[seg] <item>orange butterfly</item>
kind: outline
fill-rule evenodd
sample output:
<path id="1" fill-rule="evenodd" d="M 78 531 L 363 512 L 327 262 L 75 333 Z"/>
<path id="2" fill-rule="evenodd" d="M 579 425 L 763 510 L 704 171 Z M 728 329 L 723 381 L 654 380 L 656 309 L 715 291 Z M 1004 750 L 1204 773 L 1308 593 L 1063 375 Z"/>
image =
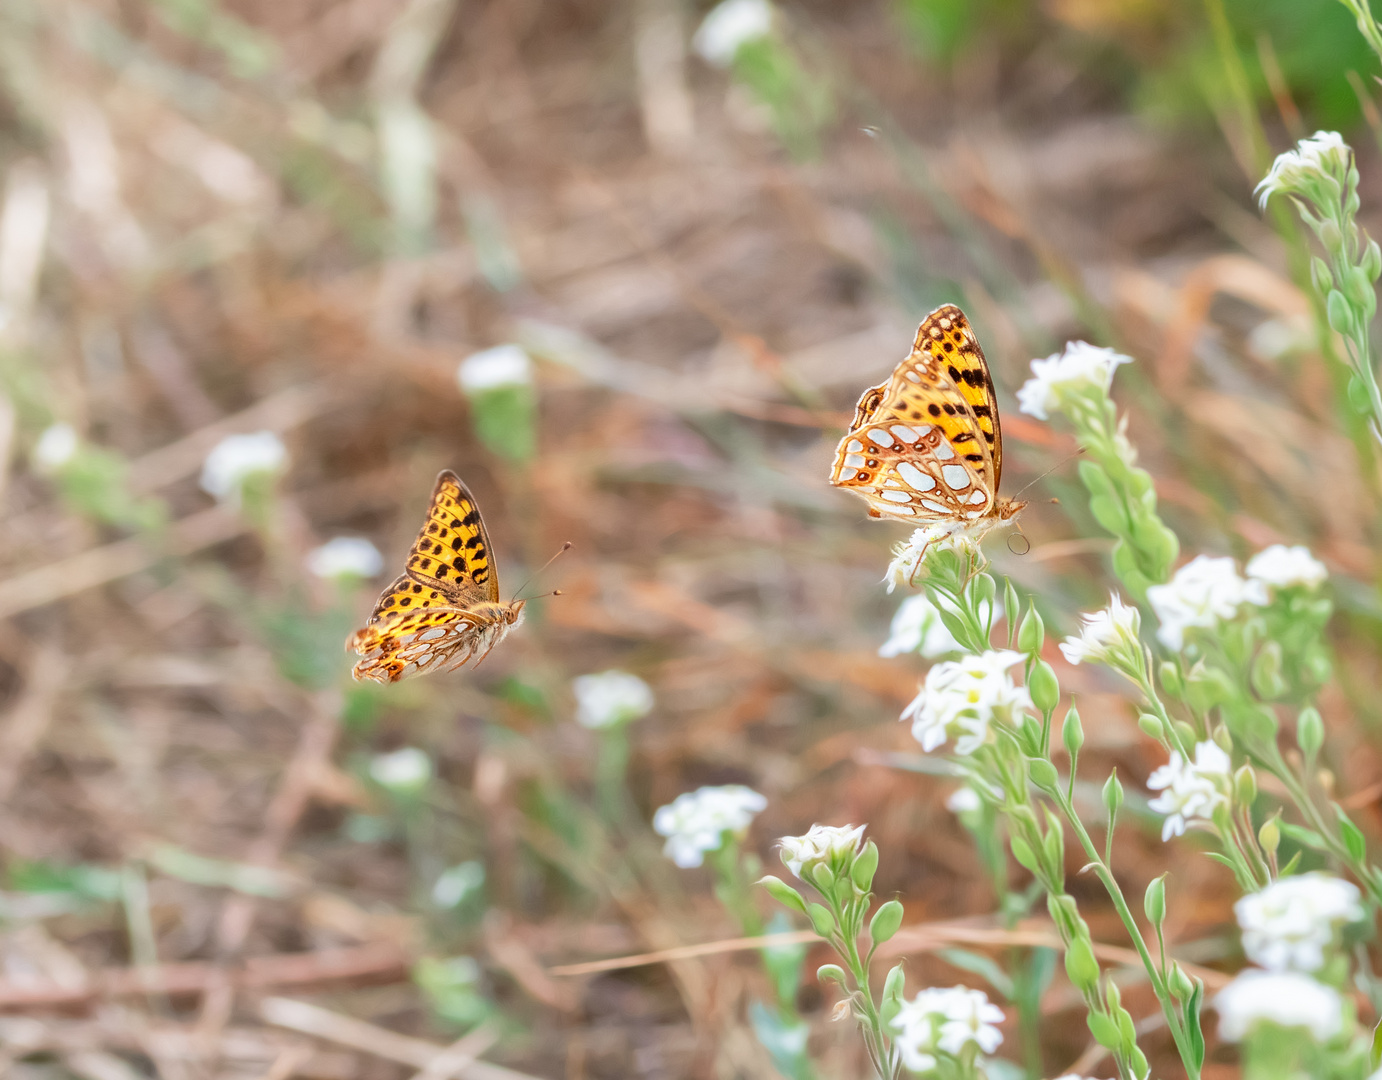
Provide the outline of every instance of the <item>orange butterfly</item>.
<path id="1" fill-rule="evenodd" d="M 923 524 L 950 523 L 960 526 L 989 526 L 1014 517 L 1026 504 L 997 496 L 1002 466 L 1002 445 L 996 396 L 986 360 L 964 313 L 955 305 L 945 305 L 932 312 L 921 324 L 910 355 L 898 365 L 887 382 L 866 391 L 860 399 L 851 428 L 838 445 L 830 482 L 862 496 L 868 503 L 870 517 L 890 516 Z"/>
<path id="2" fill-rule="evenodd" d="M 362 657 L 353 668 L 354 679 L 391 683 L 427 670 L 456 670 L 478 654 L 477 665 L 521 620 L 525 600 L 500 601 L 497 576 L 492 565 L 488 535 L 472 493 L 453 471 L 439 473 L 425 523 L 410 551 L 405 571 L 382 592 L 366 626 L 352 634 L 345 646 Z"/>

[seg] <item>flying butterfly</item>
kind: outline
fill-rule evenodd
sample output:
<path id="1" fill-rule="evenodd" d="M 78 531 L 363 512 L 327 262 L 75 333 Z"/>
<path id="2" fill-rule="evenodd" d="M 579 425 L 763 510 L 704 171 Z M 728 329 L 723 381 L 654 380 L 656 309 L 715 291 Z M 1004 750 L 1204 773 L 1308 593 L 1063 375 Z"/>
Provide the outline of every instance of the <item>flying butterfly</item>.
<path id="1" fill-rule="evenodd" d="M 353 668 L 354 679 L 389 683 L 429 670 L 456 670 L 478 654 L 477 665 L 521 620 L 525 600 L 501 601 L 488 535 L 473 495 L 453 471 L 445 470 L 438 475 L 425 523 L 411 549 L 404 572 L 382 592 L 366 626 L 352 634 L 345 646 L 362 657 Z"/>
<path id="2" fill-rule="evenodd" d="M 867 390 L 860 399 L 849 431 L 839 444 L 829 482 L 864 497 L 871 517 L 889 516 L 922 524 L 944 524 L 981 529 L 1014 517 L 1026 504 L 997 494 L 1001 477 L 1002 443 L 996 397 L 987 362 L 964 313 L 955 305 L 942 305 L 920 324 L 912 350 L 886 382 Z"/>

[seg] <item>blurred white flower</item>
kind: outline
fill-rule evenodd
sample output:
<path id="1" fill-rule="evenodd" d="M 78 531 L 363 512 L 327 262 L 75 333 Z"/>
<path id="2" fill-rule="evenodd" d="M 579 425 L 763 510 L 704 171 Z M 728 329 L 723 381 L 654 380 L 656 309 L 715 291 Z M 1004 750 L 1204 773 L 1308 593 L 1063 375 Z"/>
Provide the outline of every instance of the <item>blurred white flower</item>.
<path id="1" fill-rule="evenodd" d="M 1232 785 L 1232 767 L 1230 757 L 1216 742 L 1206 741 L 1196 744 L 1194 764 L 1187 763 L 1178 751 L 1173 751 L 1169 762 L 1152 773 L 1147 782 L 1148 789 L 1164 792 L 1149 804 L 1154 811 L 1168 815 L 1162 830 L 1163 842 L 1173 835 L 1182 835 L 1188 822 L 1193 819 L 1212 820 L 1215 811 L 1228 803 Z"/>
<path id="2" fill-rule="evenodd" d="M 904 600 L 892 619 L 889 639 L 877 650 L 881 657 L 892 657 L 907 653 L 919 652 L 929 660 L 962 650 L 946 627 L 936 606 L 923 594 L 916 594 Z"/>
<path id="3" fill-rule="evenodd" d="M 1140 613 L 1136 607 L 1124 604 L 1118 594 L 1111 594 L 1109 607 L 1094 613 L 1082 615 L 1083 625 L 1079 636 L 1069 636 L 1059 646 L 1068 663 L 1079 664 L 1084 662 L 1109 663 L 1121 666 L 1117 661 L 1138 660 L 1142 657 L 1142 646 L 1140 640 Z"/>
<path id="4" fill-rule="evenodd" d="M 279 472 L 287 462 L 287 451 L 279 437 L 270 431 L 264 431 L 229 436 L 221 440 L 206 457 L 200 480 L 201 488 L 222 501 L 237 502 L 244 483 L 253 475 Z"/>
<path id="5" fill-rule="evenodd" d="M 956 789 L 948 797 L 945 804 L 947 810 L 957 815 L 981 809 L 982 799 L 972 786 L 967 785 Z"/>
<path id="6" fill-rule="evenodd" d="M 772 31 L 774 11 L 768 0 L 724 0 L 707 14 L 692 38 L 693 49 L 706 61 L 718 67 L 729 67 L 742 45 L 769 35 Z"/>
<path id="7" fill-rule="evenodd" d="M 950 739 L 955 739 L 955 753 L 970 755 L 987 741 L 990 725 L 996 722 L 1013 724 L 1033 705 L 1027 689 L 1014 683 L 1009 669 L 1022 660 L 1022 654 L 1012 650 L 991 650 L 981 654 L 936 664 L 929 670 L 923 688 L 902 714 L 901 719 L 912 721 L 912 733 L 925 751 L 933 751 Z"/>
<path id="8" fill-rule="evenodd" d="M 486 876 L 483 864 L 475 860 L 468 860 L 445 870 L 439 875 L 432 889 L 431 898 L 435 907 L 444 910 L 454 909 L 476 893 L 484 884 Z"/>
<path id="9" fill-rule="evenodd" d="M 616 726 L 645 716 L 652 710 L 654 703 L 653 693 L 647 683 L 633 674 L 613 669 L 599 673 L 583 675 L 574 679 L 572 685 L 577 701 L 577 720 L 582 726 L 592 729 L 601 729 Z"/>
<path id="10" fill-rule="evenodd" d="M 1249 560 L 1245 568 L 1248 578 L 1274 588 L 1286 588 L 1298 586 L 1317 588 L 1328 579 L 1328 569 L 1312 555 L 1307 547 L 1299 545 L 1289 547 L 1277 544 L 1260 551 Z"/>
<path id="11" fill-rule="evenodd" d="M 1215 558 L 1202 554 L 1180 568 L 1168 583 L 1149 587 L 1146 595 L 1161 624 L 1157 634 L 1159 640 L 1170 649 L 1179 650 L 1183 647 L 1185 630 L 1193 627 L 1211 629 L 1221 621 L 1233 618 L 1243 603 L 1265 605 L 1269 599 L 1266 587 L 1259 579 L 1246 580 L 1239 575 L 1232 557 Z"/>
<path id="12" fill-rule="evenodd" d="M 927 554 L 949 550 L 961 558 L 979 557 L 978 545 L 982 530 L 991 527 L 991 523 L 981 526 L 975 523 L 953 521 L 933 523 L 916 529 L 908 540 L 894 546 L 893 557 L 884 580 L 890 594 L 898 585 L 914 585 L 927 576 L 925 561 Z"/>
<path id="13" fill-rule="evenodd" d="M 1238 900 L 1233 907 L 1241 929 L 1244 952 L 1255 964 L 1272 971 L 1294 971 L 1313 973 L 1324 966 L 1326 949 L 1334 942 L 1341 926 L 1362 919 L 1365 914 L 1359 889 L 1351 883 L 1325 873 L 1313 872 L 1280 879 Z"/>
<path id="14" fill-rule="evenodd" d="M 368 539 L 355 537 L 337 537 L 310 551 L 307 557 L 307 567 L 313 575 L 326 579 L 353 578 L 372 578 L 380 572 L 383 562 L 380 552 Z"/>
<path id="15" fill-rule="evenodd" d="M 528 353 L 518 344 L 504 344 L 472 354 L 460 363 L 457 370 L 457 379 L 462 390 L 468 395 L 502 387 L 528 385 L 532 380 L 532 364 Z"/>
<path id="16" fill-rule="evenodd" d="M 1337 991 L 1304 975 L 1288 972 L 1269 972 L 1250 968 L 1237 975 L 1214 999 L 1214 1007 L 1219 1015 L 1219 1036 L 1230 1041 L 1241 1041 L 1257 1023 L 1268 1023 L 1287 1028 L 1306 1028 L 1317 1042 L 1326 1042 L 1343 1029 L 1343 1002 Z"/>
<path id="17" fill-rule="evenodd" d="M 46 428 L 41 434 L 32 453 L 32 460 L 39 472 L 51 474 L 67 464 L 76 454 L 79 444 L 79 438 L 74 428 L 66 423 L 55 423 Z"/>
<path id="18" fill-rule="evenodd" d="M 896 1033 L 895 1043 L 907 1068 L 915 1072 L 925 1072 L 936 1067 L 938 1051 L 958 1057 L 970 1042 L 975 1044 L 983 1054 L 991 1054 L 1002 1043 L 1002 1034 L 994 1025 L 1004 1021 L 1004 1012 L 990 1001 L 982 991 L 957 986 L 952 988 L 931 988 L 919 992 L 913 1000 L 903 1002 L 891 1025 Z"/>
<path id="19" fill-rule="evenodd" d="M 1094 390 L 1104 395 L 1109 391 L 1116 366 L 1132 362 L 1131 358 L 1107 347 L 1098 347 L 1082 341 L 1069 342 L 1064 351 L 1050 356 L 1044 360 L 1034 359 L 1031 363 L 1032 376 L 1017 392 L 1020 411 L 1048 421 L 1050 411 L 1061 411 L 1065 396 Z"/>
<path id="20" fill-rule="evenodd" d="M 855 826 L 849 825 L 836 827 L 814 824 L 806 835 L 794 837 L 783 837 L 780 841 L 780 855 L 785 866 L 799 879 L 808 880 L 804 875 L 817 865 L 824 863 L 834 868 L 853 861 L 859 852 L 866 825 Z"/>
<path id="21" fill-rule="evenodd" d="M 736 836 L 744 834 L 755 816 L 767 806 L 767 800 L 763 795 L 743 785 L 707 786 L 680 796 L 671 803 L 661 807 L 654 813 L 653 826 L 656 832 L 668 839 L 663 851 L 680 868 L 700 867 L 707 852 L 718 850 L 723 846 L 726 833 Z"/>
<path id="22" fill-rule="evenodd" d="M 1342 183 L 1352 152 L 1339 133 L 1330 131 L 1317 131 L 1314 136 L 1300 140 L 1296 148 L 1278 155 L 1266 176 L 1256 187 L 1260 207 L 1264 210 L 1272 194 L 1296 194 L 1322 179 L 1333 179 Z"/>
<path id="23" fill-rule="evenodd" d="M 432 779 L 433 769 L 431 759 L 423 750 L 413 747 L 404 747 L 392 752 L 375 756 L 369 764 L 369 775 L 377 783 L 391 792 L 404 795 L 420 793 Z"/>

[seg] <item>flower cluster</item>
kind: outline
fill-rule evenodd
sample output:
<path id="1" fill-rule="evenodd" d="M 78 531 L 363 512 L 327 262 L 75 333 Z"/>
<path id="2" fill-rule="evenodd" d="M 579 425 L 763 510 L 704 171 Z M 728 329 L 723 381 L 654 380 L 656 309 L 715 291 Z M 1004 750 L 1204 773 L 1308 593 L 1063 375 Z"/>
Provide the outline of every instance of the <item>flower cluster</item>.
<path id="1" fill-rule="evenodd" d="M 212 448 L 204 462 L 200 483 L 202 489 L 223 502 L 238 504 L 245 484 L 257 476 L 271 475 L 282 470 L 287 463 L 287 451 L 279 437 L 271 431 L 264 431 L 228 436 Z"/>
<path id="2" fill-rule="evenodd" d="M 638 676 L 625 672 L 611 669 L 600 673 L 579 676 L 573 680 L 572 686 L 577 702 L 576 720 L 584 727 L 595 730 L 615 727 L 647 715 L 653 708 L 654 700 L 651 688 Z"/>
<path id="3" fill-rule="evenodd" d="M 1328 579 L 1328 571 L 1324 564 L 1317 560 L 1306 547 L 1299 545 L 1289 547 L 1277 544 L 1260 551 L 1249 560 L 1245 569 L 1248 578 L 1272 589 L 1283 589 L 1301 587 L 1315 590 Z"/>
<path id="4" fill-rule="evenodd" d="M 908 653 L 918 653 L 928 659 L 937 659 L 963 650 L 943 621 L 940 607 L 924 594 L 916 594 L 905 599 L 892 619 L 888 640 L 877 650 L 881 657 L 892 657 Z M 996 610 L 985 600 L 979 604 L 980 619 L 986 624 L 1003 614 L 1001 603 Z"/>
<path id="5" fill-rule="evenodd" d="M 1263 210 L 1273 194 L 1314 196 L 1323 189 L 1337 200 L 1352 159 L 1352 150 L 1337 131 L 1317 131 L 1314 136 L 1300 140 L 1296 149 L 1281 154 L 1276 158 L 1267 175 L 1258 185 L 1254 192 L 1259 196 L 1259 204 Z M 1331 193 L 1330 184 L 1335 185 Z"/>
<path id="6" fill-rule="evenodd" d="M 504 344 L 475 353 L 460 362 L 457 369 L 457 382 L 466 395 L 473 395 L 504 387 L 529 385 L 532 380 L 532 363 L 528 354 L 521 346 L 514 344 Z"/>
<path id="7" fill-rule="evenodd" d="M 1247 895 L 1235 904 L 1234 911 L 1243 933 L 1242 940 L 1244 952 L 1256 964 L 1271 971 L 1318 972 L 1325 964 L 1329 947 L 1336 942 L 1341 926 L 1364 918 L 1360 890 L 1351 883 L 1324 873 L 1314 872 L 1277 880 L 1258 892 Z"/>
<path id="8" fill-rule="evenodd" d="M 912 721 L 912 734 L 927 752 L 933 751 L 951 739 L 955 739 L 955 752 L 963 757 L 972 754 L 988 741 L 991 725 L 998 723 L 1012 725 L 1033 705 L 1027 689 L 1014 683 L 1010 669 L 1022 660 L 1022 654 L 1012 650 L 991 650 L 981 654 L 936 664 L 929 671 L 921 691 L 903 712 L 902 719 Z"/>
<path id="9" fill-rule="evenodd" d="M 1049 420 L 1051 411 L 1064 411 L 1075 397 L 1093 393 L 1101 397 L 1107 395 L 1116 367 L 1131 362 L 1131 358 L 1107 347 L 1098 347 L 1082 341 L 1069 342 L 1064 351 L 1030 363 L 1033 375 L 1017 392 L 1020 410 L 1041 420 Z"/>
<path id="10" fill-rule="evenodd" d="M 46 428 L 42 433 L 32 452 L 32 460 L 37 470 L 46 474 L 55 473 L 70 461 L 77 453 L 80 443 L 79 435 L 71 425 L 64 423 L 55 423 Z"/>
<path id="11" fill-rule="evenodd" d="M 983 529 L 991 523 L 981 526 L 971 522 L 950 521 L 933 523 L 916 529 L 908 540 L 896 546 L 885 579 L 890 594 L 899 585 L 913 586 L 930 576 L 929 560 L 947 554 L 964 563 L 979 566 L 985 565 L 978 544 Z"/>
<path id="12" fill-rule="evenodd" d="M 781 841 L 782 865 L 804 881 L 814 881 L 812 873 L 817 866 L 828 866 L 832 868 L 851 861 L 859 854 L 859 845 L 863 842 L 866 825 L 812 825 L 806 836 L 784 836 Z"/>
<path id="13" fill-rule="evenodd" d="M 1219 1015 L 1219 1036 L 1224 1039 L 1241 1042 L 1258 1024 L 1268 1023 L 1279 1027 L 1306 1029 L 1317 1042 L 1324 1042 L 1341 1032 L 1343 1021 L 1343 1003 L 1338 991 L 1307 976 L 1292 972 L 1273 972 L 1251 969 L 1237 975 L 1215 998 L 1214 1005 Z"/>
<path id="14" fill-rule="evenodd" d="M 924 1072 L 937 1068 L 940 1053 L 957 1057 L 972 1043 L 984 1054 L 991 1054 L 1002 1042 L 1002 1034 L 995 1025 L 1005 1020 L 1002 1010 L 990 1002 L 985 993 L 962 986 L 949 988 L 933 988 L 921 991 L 910 1001 L 903 1002 L 891 1025 L 896 1033 L 895 1044 L 906 1067 L 913 1072 Z"/>
<path id="15" fill-rule="evenodd" d="M 1136 607 L 1124 604 L 1118 594 L 1112 594 L 1108 608 L 1082 616 L 1083 624 L 1080 635 L 1068 637 L 1059 647 L 1068 663 L 1075 664 L 1089 662 L 1106 664 L 1135 675 L 1145 670 L 1145 652 L 1140 640 L 1140 614 Z"/>
<path id="16" fill-rule="evenodd" d="M 743 785 L 704 786 L 693 792 L 686 793 L 656 811 L 653 820 L 654 831 L 668 839 L 663 851 L 679 867 L 690 868 L 702 865 L 706 853 L 719 850 L 724 844 L 726 835 L 738 837 L 746 832 L 754 817 L 766 807 L 767 801 L 763 795 Z"/>
<path id="17" fill-rule="evenodd" d="M 431 759 L 424 750 L 414 747 L 403 747 L 395 751 L 375 756 L 369 764 L 369 776 L 378 784 L 396 796 L 409 796 L 418 794 L 426 788 L 431 781 L 434 771 Z"/>
<path id="18" fill-rule="evenodd" d="M 1248 603 L 1263 605 L 1269 601 L 1266 586 L 1256 579 L 1246 580 L 1238 574 L 1235 562 L 1231 557 L 1216 558 L 1202 554 L 1180 568 L 1167 584 L 1153 586 L 1147 590 L 1147 597 L 1161 624 L 1157 636 L 1169 649 L 1180 650 L 1184 644 L 1185 632 L 1192 628 L 1211 629 L 1236 615 L 1241 605 Z"/>
<path id="19" fill-rule="evenodd" d="M 314 576 L 325 579 L 372 578 L 380 572 L 383 562 L 380 552 L 369 540 L 357 537 L 337 537 L 307 553 L 307 567 Z"/>
<path id="20" fill-rule="evenodd" d="M 1229 804 L 1232 787 L 1232 766 L 1229 756 L 1217 743 L 1206 741 L 1196 744 L 1194 763 L 1187 762 L 1179 752 L 1173 752 L 1169 763 L 1154 771 L 1146 783 L 1149 788 L 1163 793 L 1149 804 L 1151 809 L 1167 815 L 1162 832 L 1162 840 L 1184 833 L 1188 822 L 1195 820 L 1213 821 L 1214 813 Z"/>
<path id="21" fill-rule="evenodd" d="M 709 12 L 693 36 L 692 45 L 696 52 L 709 63 L 721 68 L 730 67 L 742 45 L 768 36 L 772 32 L 774 19 L 773 6 L 766 0 L 724 0 Z"/>

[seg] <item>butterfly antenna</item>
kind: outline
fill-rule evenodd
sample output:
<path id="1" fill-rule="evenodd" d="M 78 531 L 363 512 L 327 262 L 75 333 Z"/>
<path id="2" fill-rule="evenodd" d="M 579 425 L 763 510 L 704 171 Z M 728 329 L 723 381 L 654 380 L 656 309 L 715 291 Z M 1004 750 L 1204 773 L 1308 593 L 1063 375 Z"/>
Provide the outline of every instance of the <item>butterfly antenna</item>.
<path id="1" fill-rule="evenodd" d="M 528 577 L 515 593 L 514 600 L 518 599 L 518 595 L 539 575 L 543 572 L 559 557 L 573 546 L 572 542 L 568 541 L 545 563 Z M 545 595 L 561 595 L 560 589 L 553 592 Z M 542 597 L 531 597 L 527 599 L 536 599 Z"/>
<path id="2" fill-rule="evenodd" d="M 1076 451 L 1041 473 L 1016 493 L 1012 498 L 1016 499 L 1047 476 L 1061 468 L 1071 460 L 1085 453 L 1085 448 L 1079 447 Z"/>

